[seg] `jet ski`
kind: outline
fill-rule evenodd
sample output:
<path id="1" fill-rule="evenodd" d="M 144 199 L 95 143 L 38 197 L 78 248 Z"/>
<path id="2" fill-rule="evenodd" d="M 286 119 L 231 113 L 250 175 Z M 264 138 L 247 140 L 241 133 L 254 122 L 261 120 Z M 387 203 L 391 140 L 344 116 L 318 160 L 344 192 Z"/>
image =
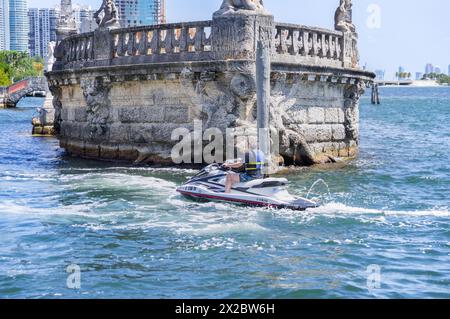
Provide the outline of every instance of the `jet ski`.
<path id="1" fill-rule="evenodd" d="M 257 179 L 247 182 L 235 184 L 230 193 L 225 193 L 225 183 L 227 174 L 229 170 L 223 166 L 218 164 L 211 164 L 203 169 L 182 186 L 177 188 L 177 192 L 189 199 L 197 201 L 215 201 L 231 203 L 248 206 L 277 208 L 281 209 L 285 208 L 289 209 L 302 211 L 311 208 L 318 207 L 318 204 L 310 200 L 291 195 L 287 190 L 288 180 L 284 178 L 269 178 Z"/>

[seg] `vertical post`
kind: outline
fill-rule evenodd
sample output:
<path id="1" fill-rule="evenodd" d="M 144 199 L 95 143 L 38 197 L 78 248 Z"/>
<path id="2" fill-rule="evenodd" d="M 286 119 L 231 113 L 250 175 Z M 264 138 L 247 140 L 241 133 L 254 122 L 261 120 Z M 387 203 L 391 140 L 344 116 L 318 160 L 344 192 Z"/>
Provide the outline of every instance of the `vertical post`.
<path id="1" fill-rule="evenodd" d="M 263 152 L 266 158 L 266 163 L 271 163 L 270 156 L 270 136 L 269 121 L 270 113 L 269 109 L 270 101 L 270 79 L 271 67 L 269 46 L 260 39 L 257 43 L 256 60 L 256 77 L 257 99 L 257 115 L 258 137 L 258 149 Z M 265 165 L 266 169 L 266 175 L 268 172 L 268 165 Z"/>
<path id="2" fill-rule="evenodd" d="M 375 105 L 375 104 L 379 105 L 380 104 L 379 91 L 379 85 L 377 83 L 373 83 L 372 86 L 371 102 Z"/>

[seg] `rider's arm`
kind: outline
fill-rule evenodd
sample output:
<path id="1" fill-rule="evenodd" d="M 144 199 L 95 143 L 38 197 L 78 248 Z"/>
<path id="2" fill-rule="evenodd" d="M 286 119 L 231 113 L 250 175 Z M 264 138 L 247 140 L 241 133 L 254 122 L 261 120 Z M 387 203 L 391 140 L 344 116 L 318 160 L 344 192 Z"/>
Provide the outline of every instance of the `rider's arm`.
<path id="1" fill-rule="evenodd" d="M 238 169 L 242 167 L 243 165 L 243 163 L 241 162 L 238 162 L 234 163 L 226 163 L 225 162 L 224 167 L 232 169 Z"/>

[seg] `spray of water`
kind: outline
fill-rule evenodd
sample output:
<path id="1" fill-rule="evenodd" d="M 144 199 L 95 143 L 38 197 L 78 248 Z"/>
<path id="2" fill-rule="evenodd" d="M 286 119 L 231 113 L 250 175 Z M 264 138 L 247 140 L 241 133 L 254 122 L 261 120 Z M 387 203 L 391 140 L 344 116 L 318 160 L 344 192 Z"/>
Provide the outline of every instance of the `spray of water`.
<path id="1" fill-rule="evenodd" d="M 313 183 L 310 188 L 306 196 L 307 199 L 318 199 L 316 198 L 310 198 L 310 195 L 313 194 L 319 195 L 318 198 L 322 199 L 324 197 L 321 193 L 320 196 L 319 193 L 312 193 L 312 192 L 316 187 L 317 185 L 321 184 L 325 186 L 327 191 L 327 193 L 326 191 L 328 197 L 325 197 L 326 200 L 331 199 L 331 193 L 328 185 L 323 179 L 319 179 Z"/>

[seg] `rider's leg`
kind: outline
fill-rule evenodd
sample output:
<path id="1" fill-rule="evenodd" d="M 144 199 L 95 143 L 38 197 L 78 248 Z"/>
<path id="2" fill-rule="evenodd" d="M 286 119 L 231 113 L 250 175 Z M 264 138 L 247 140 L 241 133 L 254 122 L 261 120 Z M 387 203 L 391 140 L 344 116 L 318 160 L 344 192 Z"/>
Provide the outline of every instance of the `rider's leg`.
<path id="1" fill-rule="evenodd" d="M 225 194 L 226 193 L 230 193 L 233 185 L 240 182 L 240 175 L 235 173 L 231 173 L 226 176 Z"/>

